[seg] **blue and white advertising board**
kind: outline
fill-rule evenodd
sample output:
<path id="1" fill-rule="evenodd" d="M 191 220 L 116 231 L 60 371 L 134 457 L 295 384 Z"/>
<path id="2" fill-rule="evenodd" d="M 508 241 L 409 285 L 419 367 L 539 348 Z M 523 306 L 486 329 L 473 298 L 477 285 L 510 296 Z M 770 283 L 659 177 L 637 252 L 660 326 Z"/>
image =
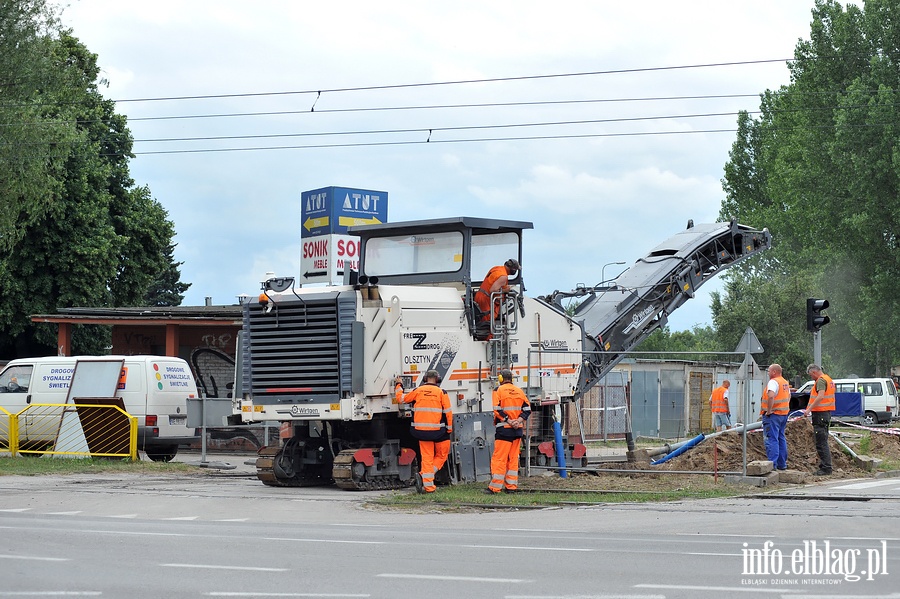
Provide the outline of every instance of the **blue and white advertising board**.
<path id="1" fill-rule="evenodd" d="M 387 223 L 388 192 L 331 186 L 302 193 L 301 264 L 301 284 L 315 283 L 342 284 L 346 269 L 359 270 L 359 238 L 347 234 L 347 228 L 355 225 Z"/>
<path id="2" fill-rule="evenodd" d="M 388 192 L 331 186 L 315 190 L 307 191 L 301 194 L 302 203 L 301 216 L 301 238 L 305 238 L 336 234 L 346 234 L 349 226 L 365 224 L 377 224 L 387 222 Z"/>

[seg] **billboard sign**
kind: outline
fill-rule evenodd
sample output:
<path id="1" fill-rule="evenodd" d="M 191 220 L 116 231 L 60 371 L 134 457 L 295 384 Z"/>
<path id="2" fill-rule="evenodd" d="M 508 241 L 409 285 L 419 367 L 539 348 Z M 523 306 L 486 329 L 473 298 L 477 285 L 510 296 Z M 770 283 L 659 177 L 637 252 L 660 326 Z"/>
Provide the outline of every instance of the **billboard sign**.
<path id="1" fill-rule="evenodd" d="M 331 186 L 315 190 L 307 191 L 301 194 L 302 205 L 301 214 L 301 238 L 306 238 L 336 234 L 346 234 L 349 226 L 368 224 L 375 224 L 387 222 L 387 206 L 388 196 L 387 192 Z"/>
<path id="2" fill-rule="evenodd" d="M 331 285 L 337 285 L 342 284 L 346 269 L 359 271 L 359 238 L 355 236 L 334 234 L 302 239 L 301 244 L 301 284 L 316 283 L 327 283 Z"/>

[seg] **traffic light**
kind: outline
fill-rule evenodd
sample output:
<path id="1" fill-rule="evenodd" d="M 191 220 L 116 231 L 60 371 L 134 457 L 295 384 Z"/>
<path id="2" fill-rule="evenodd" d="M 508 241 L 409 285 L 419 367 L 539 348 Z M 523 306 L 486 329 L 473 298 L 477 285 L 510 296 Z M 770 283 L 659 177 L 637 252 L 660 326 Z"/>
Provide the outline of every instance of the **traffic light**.
<path id="1" fill-rule="evenodd" d="M 807 298 L 807 331 L 814 332 L 819 331 L 822 327 L 830 322 L 830 318 L 826 315 L 822 314 L 822 311 L 828 308 L 829 304 L 828 300 L 821 299 Z"/>

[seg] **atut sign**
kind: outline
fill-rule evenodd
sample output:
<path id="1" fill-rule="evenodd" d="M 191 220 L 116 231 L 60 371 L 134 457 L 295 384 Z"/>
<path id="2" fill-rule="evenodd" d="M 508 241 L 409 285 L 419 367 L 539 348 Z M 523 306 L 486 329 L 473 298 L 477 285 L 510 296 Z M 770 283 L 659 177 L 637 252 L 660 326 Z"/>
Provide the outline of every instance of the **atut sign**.
<path id="1" fill-rule="evenodd" d="M 349 226 L 365 224 L 375 224 L 387 222 L 387 192 L 337 187 L 328 187 L 301 193 L 301 238 L 317 237 L 332 234 L 346 234 Z"/>
<path id="2" fill-rule="evenodd" d="M 359 270 L 359 260 L 360 244 L 359 239 L 354 236 L 333 234 L 324 236 L 303 239 L 301 246 L 301 283 L 317 283 L 326 282 L 333 285 L 342 284 L 346 270 Z"/>

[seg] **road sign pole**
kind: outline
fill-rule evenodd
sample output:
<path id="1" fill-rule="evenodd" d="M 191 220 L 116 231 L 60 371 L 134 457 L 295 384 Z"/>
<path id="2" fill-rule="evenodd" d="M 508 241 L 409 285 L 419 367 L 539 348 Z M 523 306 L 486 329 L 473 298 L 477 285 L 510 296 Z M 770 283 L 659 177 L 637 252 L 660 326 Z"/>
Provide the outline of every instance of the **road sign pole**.
<path id="1" fill-rule="evenodd" d="M 743 363 L 743 370 L 745 378 L 743 387 L 744 392 L 743 411 L 742 417 L 743 421 L 742 438 L 742 476 L 747 476 L 747 427 L 750 421 L 750 406 L 751 394 L 750 390 L 751 372 L 754 361 L 748 345 L 745 351 Z"/>
<path id="2" fill-rule="evenodd" d="M 744 375 L 743 429 L 742 430 L 742 475 L 746 477 L 747 469 L 747 428 L 750 418 L 750 382 L 752 378 L 752 369 L 754 362 L 752 354 L 759 353 L 763 353 L 764 349 L 758 339 L 751 327 L 747 327 L 744 334 L 738 344 L 736 352 L 744 351 L 744 361 L 742 366 Z"/>

